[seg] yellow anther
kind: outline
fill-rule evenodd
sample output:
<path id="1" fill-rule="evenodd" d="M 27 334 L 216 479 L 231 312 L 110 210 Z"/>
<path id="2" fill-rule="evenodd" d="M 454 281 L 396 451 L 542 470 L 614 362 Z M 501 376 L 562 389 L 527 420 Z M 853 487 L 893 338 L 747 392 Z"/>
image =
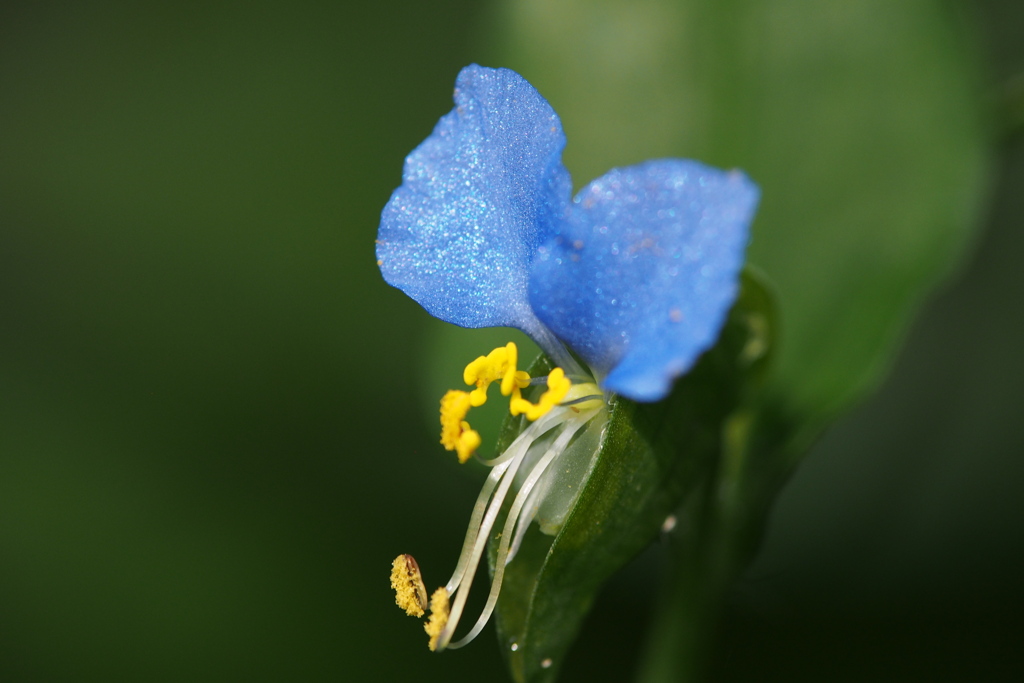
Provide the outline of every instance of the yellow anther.
<path id="1" fill-rule="evenodd" d="M 529 421 L 534 421 L 547 413 L 564 399 L 569 392 L 572 385 L 571 381 L 567 378 L 561 368 L 554 368 L 550 373 L 547 379 L 548 390 L 542 394 L 538 403 L 534 404 L 527 400 L 522 398 L 519 387 L 516 387 L 510 402 L 510 411 L 513 416 L 524 414 Z"/>
<path id="2" fill-rule="evenodd" d="M 397 557 L 393 562 L 391 576 L 391 586 L 396 592 L 396 604 L 410 616 L 422 617 L 427 606 L 427 594 L 418 565 L 411 555 L 405 554 Z"/>
<path id="3" fill-rule="evenodd" d="M 517 371 L 518 353 L 517 347 L 514 342 L 509 342 L 506 346 L 496 348 L 486 356 L 481 356 L 467 365 L 464 371 L 464 380 L 467 385 L 475 385 L 476 389 L 471 394 L 471 405 L 475 407 L 483 405 L 487 399 L 487 390 L 492 382 L 501 380 L 501 393 L 506 396 L 511 395 L 516 386 L 523 387 L 527 386 L 529 381 L 529 375 L 522 371 Z"/>
<path id="4" fill-rule="evenodd" d="M 465 418 L 471 406 L 470 394 L 464 391 L 452 390 L 447 392 L 441 400 L 440 409 L 440 422 L 442 426 L 440 443 L 449 451 L 456 451 L 460 463 L 466 462 L 480 445 L 482 441 L 477 431 L 471 429 Z"/>
<path id="5" fill-rule="evenodd" d="M 476 430 L 471 429 L 468 422 L 463 421 L 461 424 L 462 432 L 456 451 L 460 464 L 465 463 L 475 452 L 480 447 L 482 440 L 479 434 Z"/>
<path id="6" fill-rule="evenodd" d="M 450 612 L 449 596 L 445 588 L 441 586 L 431 595 L 430 604 L 431 613 L 428 621 L 424 625 L 424 629 L 430 637 L 428 645 L 431 651 L 436 651 L 440 635 L 447 624 Z"/>
<path id="7" fill-rule="evenodd" d="M 470 392 L 453 390 L 446 393 L 441 402 L 441 444 L 448 450 L 457 452 L 460 462 L 466 462 L 481 444 L 481 437 L 465 420 L 470 408 L 482 406 L 487 400 L 487 391 L 491 383 L 501 380 L 501 394 L 514 396 L 512 401 L 521 400 L 520 390 L 530 385 L 529 373 L 517 370 L 518 350 L 514 341 L 502 347 L 495 348 L 486 356 L 480 356 L 465 367 L 463 377 L 466 384 L 477 387 Z"/>

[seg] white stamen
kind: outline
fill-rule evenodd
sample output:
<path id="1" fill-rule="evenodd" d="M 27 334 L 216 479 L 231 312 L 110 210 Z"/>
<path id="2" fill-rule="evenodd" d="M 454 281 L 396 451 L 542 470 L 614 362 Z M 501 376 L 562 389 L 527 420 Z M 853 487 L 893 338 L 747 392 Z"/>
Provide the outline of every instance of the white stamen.
<path id="1" fill-rule="evenodd" d="M 564 470 L 549 466 L 568 451 L 594 454 L 603 429 L 587 431 L 594 436 L 574 440 L 584 427 L 591 425 L 602 426 L 606 420 L 591 422 L 599 415 L 607 415 L 598 392 L 591 396 L 570 399 L 570 405 L 558 405 L 525 428 L 501 455 L 482 463 L 492 468 L 474 505 L 468 529 L 456 567 L 445 588 L 451 602 L 449 616 L 435 643 L 435 650 L 454 649 L 467 645 L 482 631 L 496 606 L 506 567 L 518 552 L 528 529 L 541 510 L 545 510 L 541 528 L 546 533 L 554 533 L 569 510 L 579 485 L 575 477 L 585 477 L 586 463 L 575 458 Z M 502 525 L 488 597 L 480 615 L 468 633 L 460 641 L 451 642 L 466 605 L 469 592 L 508 494 L 515 488 L 515 496 Z M 549 493 L 554 481 L 556 493 L 553 499 Z M 524 476 L 516 479 L 522 469 Z"/>
<path id="2" fill-rule="evenodd" d="M 451 596 L 459 586 L 467 568 L 472 550 L 475 545 L 480 528 L 481 521 L 487 508 L 488 503 L 495 488 L 508 466 L 506 462 L 492 469 L 487 478 L 474 506 L 464 543 L 454 572 L 446 586 L 447 593 Z"/>
<path id="3" fill-rule="evenodd" d="M 512 561 L 518 552 L 530 524 L 538 512 L 540 504 L 540 495 L 543 491 L 543 487 L 536 487 L 535 485 L 525 506 L 525 510 L 520 515 L 520 522 L 516 527 L 515 537 L 512 542 L 505 563 L 506 567 Z"/>
<path id="4" fill-rule="evenodd" d="M 574 420 L 558 436 L 542 457 L 534 466 L 518 492 L 506 519 L 497 553 L 490 593 L 480 616 L 470 632 L 458 642 L 447 645 L 451 649 L 456 649 L 469 643 L 482 631 L 496 604 L 499 594 L 505 568 L 509 547 L 518 522 L 529 521 L 519 519 L 520 513 L 534 488 L 547 468 L 564 450 L 577 431 L 586 423 L 582 420 Z"/>
<path id="5" fill-rule="evenodd" d="M 488 537 L 500 510 L 501 505 L 512 483 L 517 469 L 522 462 L 522 458 L 514 459 L 507 471 L 508 476 L 503 476 L 498 489 L 488 507 L 479 530 L 476 535 L 461 583 L 450 612 L 448 621 L 438 640 L 438 649 L 446 649 L 463 611 L 483 552 L 486 546 Z"/>
<path id="6" fill-rule="evenodd" d="M 517 447 L 528 448 L 537 438 L 564 418 L 564 411 L 555 408 L 526 428 L 502 454 L 490 460 L 478 459 L 483 465 L 494 467 L 517 457 Z"/>
<path id="7" fill-rule="evenodd" d="M 502 455 L 490 460 L 479 460 L 492 468 L 473 508 L 467 532 L 457 565 L 445 588 L 451 596 L 459 586 L 467 569 L 480 532 L 482 519 L 488 507 L 488 503 L 495 488 L 508 468 L 510 461 L 525 455 L 532 442 L 550 428 L 558 416 L 552 411 L 531 425 L 518 436 Z"/>

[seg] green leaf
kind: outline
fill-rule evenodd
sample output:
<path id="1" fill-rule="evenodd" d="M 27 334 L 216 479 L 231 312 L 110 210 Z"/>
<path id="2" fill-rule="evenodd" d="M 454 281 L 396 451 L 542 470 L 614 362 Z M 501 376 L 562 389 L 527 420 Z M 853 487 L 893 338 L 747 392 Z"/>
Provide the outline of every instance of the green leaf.
<path id="1" fill-rule="evenodd" d="M 772 394 L 810 435 L 879 382 L 916 306 L 931 286 L 951 269 L 969 242 L 984 190 L 988 136 L 975 47 L 953 4 L 942 0 L 850 0 L 840 3 L 791 0 L 505 0 L 494 18 L 497 64 L 519 70 L 554 104 L 567 134 L 566 163 L 579 185 L 611 168 L 666 156 L 691 157 L 723 167 L 743 167 L 762 188 L 762 202 L 748 255 L 777 285 L 784 331 L 770 384 Z"/>
<path id="2" fill-rule="evenodd" d="M 648 544 L 687 492 L 701 485 L 716 468 L 725 435 L 723 427 L 732 412 L 751 398 L 750 392 L 767 367 L 774 331 L 774 314 L 769 293 L 750 272 L 744 274 L 742 291 L 717 345 L 703 356 L 693 370 L 679 381 L 669 399 L 655 404 L 640 404 L 616 398 L 598 450 L 569 514 L 554 538 L 531 528 L 518 555 L 507 568 L 497 611 L 497 631 L 515 680 L 529 683 L 553 680 L 599 588 L 607 578 Z M 503 450 L 525 427 L 520 417 L 506 421 L 498 450 Z M 542 356 L 529 371 L 533 376 L 546 374 L 551 365 Z"/>

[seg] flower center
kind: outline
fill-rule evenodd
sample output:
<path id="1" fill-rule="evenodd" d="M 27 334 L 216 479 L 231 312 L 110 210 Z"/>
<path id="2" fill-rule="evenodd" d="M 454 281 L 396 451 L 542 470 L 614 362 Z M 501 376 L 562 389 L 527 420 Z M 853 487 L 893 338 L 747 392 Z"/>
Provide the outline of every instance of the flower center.
<path id="1" fill-rule="evenodd" d="M 472 392 L 450 390 L 441 401 L 442 445 L 466 462 L 480 444 L 480 436 L 465 420 L 470 409 L 485 404 L 489 385 L 500 380 L 501 394 L 510 397 L 509 408 L 512 415 L 523 415 L 531 422 L 503 453 L 491 460 L 480 460 L 491 469 L 475 504 L 457 567 L 446 585 L 436 590 L 430 598 L 431 616 L 425 625 L 431 650 L 463 647 L 480 633 L 495 608 L 506 565 L 515 557 L 530 523 L 536 519 L 545 533 L 555 534 L 579 492 L 599 443 L 608 415 L 603 394 L 594 382 L 573 383 L 561 368 L 554 368 L 546 378 L 532 378 L 525 372 L 517 370 L 517 347 L 512 342 L 466 365 L 463 381 L 476 387 Z M 481 614 L 468 634 L 456 642 L 451 642 L 483 553 L 510 493 L 514 495 L 503 522 L 490 591 Z M 398 603 L 409 615 L 422 616 L 426 606 L 426 590 L 413 557 L 404 554 L 395 560 L 392 581 Z M 535 404 L 522 396 L 523 389 L 545 380 L 547 387 Z M 550 467 L 557 459 L 559 467 Z"/>
<path id="2" fill-rule="evenodd" d="M 484 405 L 488 398 L 487 390 L 493 382 L 500 380 L 500 393 L 505 396 L 510 396 L 510 411 L 513 416 L 523 414 L 531 421 L 536 421 L 565 399 L 573 385 L 561 368 L 554 368 L 547 379 L 548 390 L 544 392 L 536 405 L 523 398 L 521 391 L 532 384 L 528 372 L 517 370 L 518 352 L 516 343 L 510 342 L 505 346 L 496 348 L 486 356 L 481 356 L 467 365 L 463 375 L 465 384 L 477 387 L 471 392 L 456 390 L 449 390 L 441 400 L 440 419 L 442 427 L 440 443 L 449 451 L 455 451 L 461 464 L 466 462 L 481 444 L 480 434 L 471 428 L 466 418 L 470 408 Z"/>

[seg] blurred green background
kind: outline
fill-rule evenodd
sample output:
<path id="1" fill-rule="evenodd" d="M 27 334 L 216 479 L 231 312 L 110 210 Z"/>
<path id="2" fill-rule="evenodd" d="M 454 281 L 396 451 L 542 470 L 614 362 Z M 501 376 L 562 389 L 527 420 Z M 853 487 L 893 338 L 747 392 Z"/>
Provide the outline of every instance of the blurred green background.
<path id="1" fill-rule="evenodd" d="M 488 3 L 407 1 L 355 6 L 332 3 L 142 6 L 136 3 L 6 3 L 0 11 L 0 679 L 16 681 L 149 680 L 505 680 L 492 631 L 462 651 L 431 656 L 418 626 L 395 609 L 386 574 L 397 552 L 414 553 L 434 585 L 454 562 L 482 472 L 455 466 L 436 444 L 434 409 L 439 375 L 457 381 L 459 364 L 488 348 L 494 333 L 450 331 L 380 280 L 371 249 L 380 210 L 400 179 L 401 161 L 449 109 L 455 73 L 472 60 L 494 66 L 496 14 Z M 816 446 L 777 505 L 762 555 L 735 593 L 714 680 L 1018 680 L 1023 675 L 1024 433 L 1016 422 L 1024 402 L 1024 321 L 1018 313 L 1024 285 L 1024 135 L 1002 136 L 992 171 L 991 208 L 955 282 L 928 301 L 882 390 L 834 427 Z M 608 587 L 563 672 L 565 681 L 628 679 L 655 594 L 659 551 L 655 546 Z M 959 4 L 980 35 L 990 76 L 979 91 L 996 101 L 1024 66 L 1024 9 L 1017 0 Z"/>

